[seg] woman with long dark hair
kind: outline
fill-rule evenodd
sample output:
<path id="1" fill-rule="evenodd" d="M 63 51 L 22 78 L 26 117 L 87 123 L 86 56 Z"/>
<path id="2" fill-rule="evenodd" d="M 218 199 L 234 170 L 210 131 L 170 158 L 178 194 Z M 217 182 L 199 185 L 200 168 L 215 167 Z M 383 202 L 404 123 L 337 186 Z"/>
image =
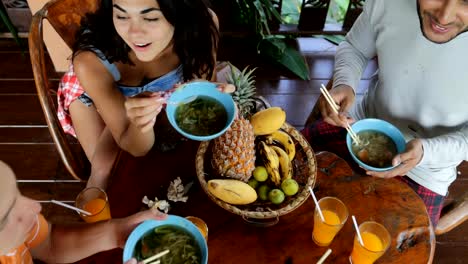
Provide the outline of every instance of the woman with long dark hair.
<path id="1" fill-rule="evenodd" d="M 155 133 L 153 129 L 157 117 L 166 101 L 168 92 L 175 84 L 197 78 L 211 80 L 214 75 L 219 34 L 217 17 L 202 0 L 102 0 L 96 12 L 88 15 L 84 18 L 73 51 L 71 69 L 63 76 L 58 92 L 58 114 L 65 132 L 77 137 L 91 163 L 91 175 L 87 185 L 106 188 L 109 173 L 119 148 L 124 150 L 135 156 L 144 156 L 152 147 L 155 140 Z"/>

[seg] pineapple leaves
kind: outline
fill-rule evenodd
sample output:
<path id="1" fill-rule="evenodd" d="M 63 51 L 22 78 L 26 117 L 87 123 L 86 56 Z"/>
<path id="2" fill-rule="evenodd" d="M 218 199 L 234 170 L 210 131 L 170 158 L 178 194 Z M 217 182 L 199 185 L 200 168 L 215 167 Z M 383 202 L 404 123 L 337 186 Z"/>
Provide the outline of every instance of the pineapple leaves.
<path id="1" fill-rule="evenodd" d="M 227 83 L 233 84 L 236 88 L 236 91 L 232 93 L 232 97 L 234 101 L 237 105 L 239 110 L 239 114 L 246 119 L 251 114 L 255 107 L 255 101 L 254 97 L 256 94 L 256 90 L 254 77 L 253 73 L 257 68 L 250 69 L 247 67 L 241 71 L 230 63 L 231 72 L 226 76 Z"/>

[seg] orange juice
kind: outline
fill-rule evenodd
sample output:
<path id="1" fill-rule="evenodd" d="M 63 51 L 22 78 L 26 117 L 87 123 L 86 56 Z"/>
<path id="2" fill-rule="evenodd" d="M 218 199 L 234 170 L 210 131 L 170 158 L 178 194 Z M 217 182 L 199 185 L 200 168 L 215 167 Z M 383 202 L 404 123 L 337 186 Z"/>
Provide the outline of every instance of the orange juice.
<path id="1" fill-rule="evenodd" d="M 363 248 L 356 237 L 355 239 L 353 249 L 351 256 L 352 264 L 371 264 L 381 256 L 385 252 L 384 249 L 385 249 L 381 239 L 376 235 L 372 233 L 368 232 L 362 232 L 361 235 L 364 244 Z"/>
<path id="2" fill-rule="evenodd" d="M 205 222 L 201 219 L 197 217 L 191 216 L 187 216 L 186 219 L 190 221 L 198 228 L 202 235 L 205 239 L 206 241 L 208 237 L 208 228 Z"/>
<path id="3" fill-rule="evenodd" d="M 314 226 L 312 236 L 315 243 L 320 246 L 325 246 L 329 245 L 332 241 L 334 237 L 341 228 L 342 224 L 338 214 L 332 211 L 328 210 L 322 210 L 322 212 L 325 222 L 322 221 L 318 213 L 314 213 Z"/>
<path id="4" fill-rule="evenodd" d="M 101 221 L 110 219 L 111 218 L 109 206 L 108 202 L 103 199 L 97 198 L 91 200 L 84 204 L 82 209 L 91 213 L 92 214 L 91 216 L 87 216 L 82 214 L 81 215 L 84 220 L 89 223 Z"/>
<path id="5" fill-rule="evenodd" d="M 37 246 L 45 240 L 49 233 L 49 225 L 47 221 L 42 214 L 38 214 L 40 215 L 37 215 L 37 219 L 35 224 L 31 230 L 26 240 L 25 241 L 27 244 L 29 248 L 33 248 Z"/>

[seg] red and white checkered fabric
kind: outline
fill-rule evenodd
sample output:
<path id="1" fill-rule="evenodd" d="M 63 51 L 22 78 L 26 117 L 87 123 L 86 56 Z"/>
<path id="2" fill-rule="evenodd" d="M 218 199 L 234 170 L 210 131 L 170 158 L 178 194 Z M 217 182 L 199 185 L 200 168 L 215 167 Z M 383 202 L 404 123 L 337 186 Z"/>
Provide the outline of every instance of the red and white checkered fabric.
<path id="1" fill-rule="evenodd" d="M 73 101 L 74 101 L 85 92 L 80 84 L 78 79 L 71 64 L 67 73 L 65 73 L 60 82 L 57 93 L 58 107 L 57 111 L 58 117 L 64 132 L 76 137 L 76 134 L 72 124 L 72 120 L 69 111 L 69 107 Z"/>

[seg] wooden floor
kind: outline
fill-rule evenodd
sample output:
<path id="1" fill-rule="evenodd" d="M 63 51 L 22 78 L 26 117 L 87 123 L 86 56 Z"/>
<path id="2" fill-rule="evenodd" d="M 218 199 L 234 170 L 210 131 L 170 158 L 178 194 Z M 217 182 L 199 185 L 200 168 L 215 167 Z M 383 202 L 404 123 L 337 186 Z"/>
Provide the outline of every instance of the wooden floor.
<path id="1" fill-rule="evenodd" d="M 22 54 L 14 42 L 0 38 L 0 159 L 9 164 L 16 172 L 20 189 L 26 195 L 42 202 L 44 215 L 53 222 L 78 221 L 77 215 L 49 203 L 50 199 L 73 201 L 77 193 L 83 188 L 83 184 L 72 180 L 63 167 L 50 137 L 37 97 L 28 53 Z M 312 79 L 308 81 L 302 81 L 279 69 L 273 67 L 267 63 L 256 60 L 254 51 L 242 48 L 242 43 L 222 40 L 219 60 L 229 60 L 239 67 L 250 65 L 259 68 L 256 72 L 258 92 L 263 95 L 274 105 L 283 107 L 287 113 L 287 121 L 298 128 L 302 128 L 305 121 L 320 93 L 318 88 L 321 83 L 325 83 L 332 77 L 333 58 L 336 47 L 323 40 L 311 38 L 301 38 L 298 42 L 300 49 L 307 61 Z M 437 237 L 436 257 L 434 263 L 468 263 L 468 224 L 465 224 L 445 235 Z M 448 201 L 468 189 L 468 167 L 465 163 L 460 169 L 459 179 L 451 186 Z M 375 63 L 371 62 L 366 70 L 357 95 L 362 96 L 369 78 L 375 69 Z M 56 86 L 60 77 L 49 64 L 52 84 Z"/>

